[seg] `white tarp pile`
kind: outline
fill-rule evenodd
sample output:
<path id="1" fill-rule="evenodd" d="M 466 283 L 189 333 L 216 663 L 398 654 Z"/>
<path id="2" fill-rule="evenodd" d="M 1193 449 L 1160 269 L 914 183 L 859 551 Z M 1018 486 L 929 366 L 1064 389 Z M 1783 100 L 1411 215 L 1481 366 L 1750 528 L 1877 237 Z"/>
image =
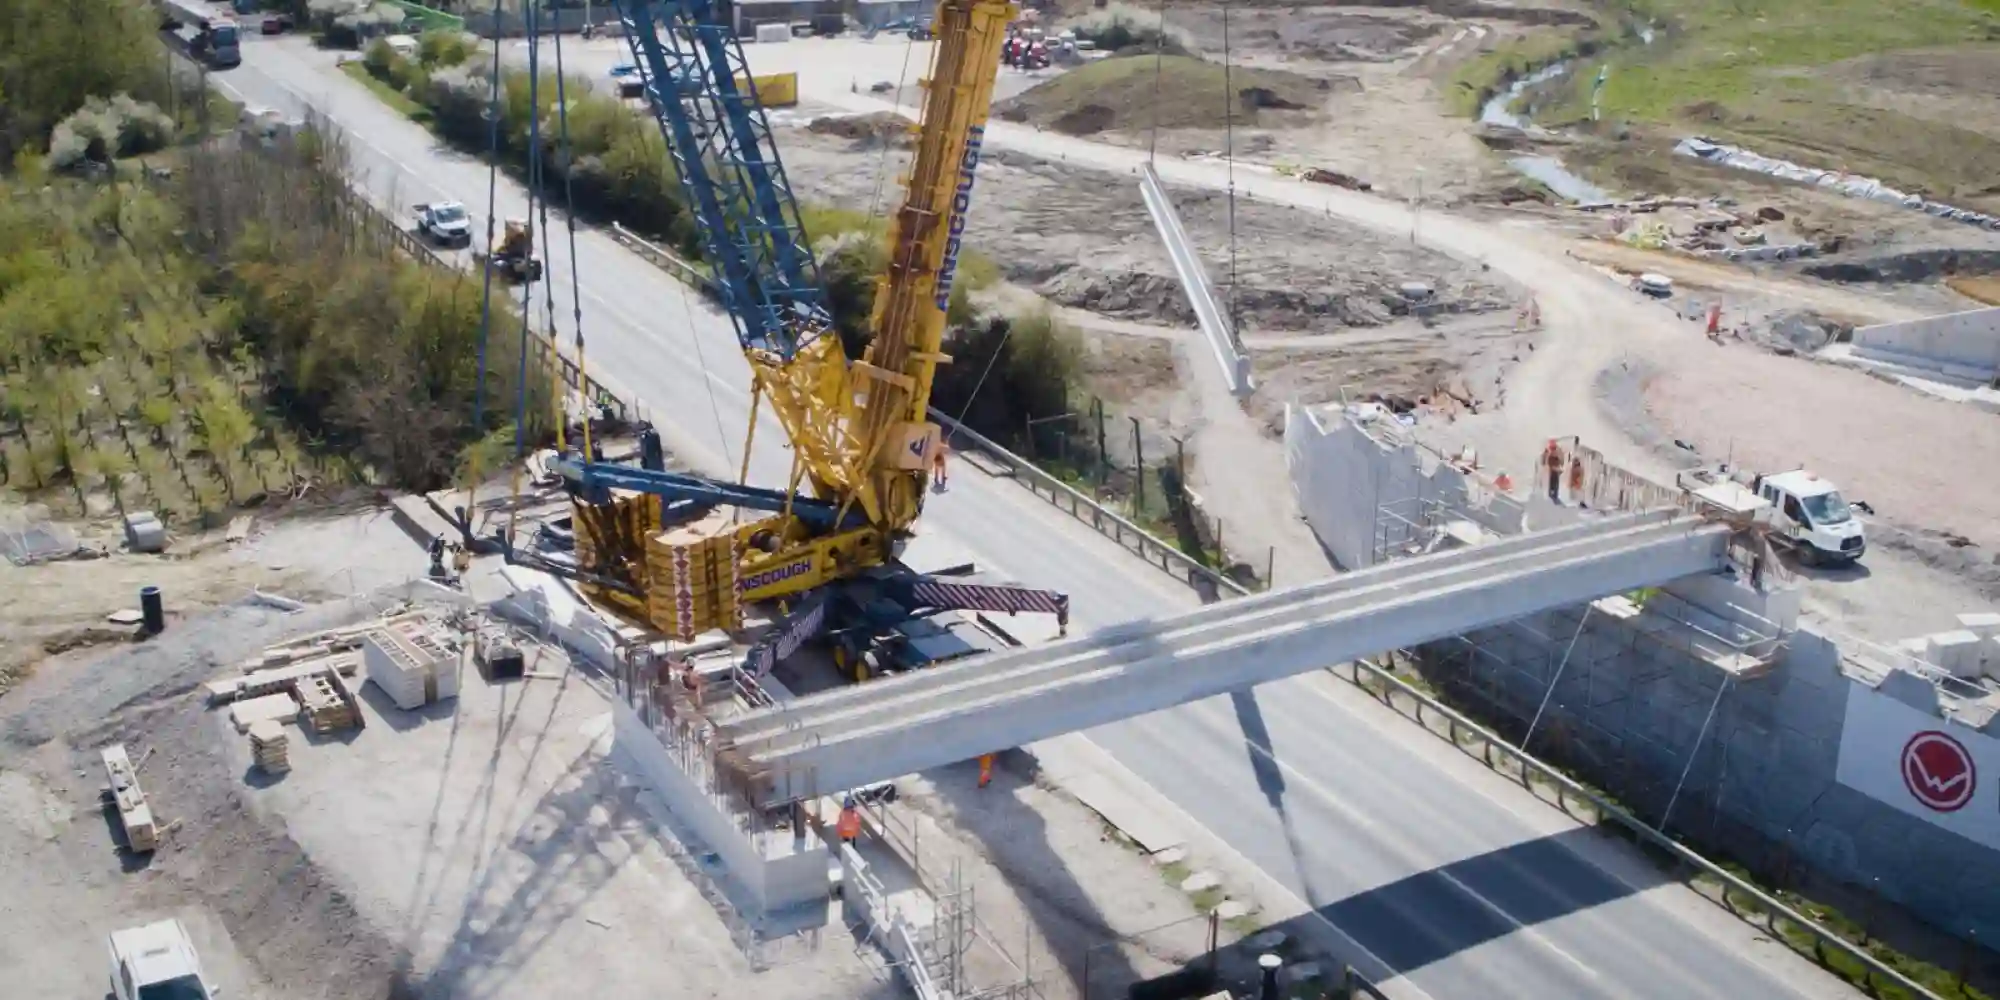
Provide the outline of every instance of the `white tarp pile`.
<path id="1" fill-rule="evenodd" d="M 492 609 L 500 616 L 529 626 L 553 638 L 571 652 L 581 656 L 600 669 L 610 670 L 617 641 L 616 630 L 570 590 L 565 582 L 549 574 L 517 566 L 507 566 L 500 572 L 514 593 L 493 602 Z"/>
<path id="2" fill-rule="evenodd" d="M 2000 231 L 2000 219 L 1984 213 L 1961 209 L 1892 188 L 1875 179 L 1843 172 L 1810 167 L 1761 155 L 1742 148 L 1719 143 L 1702 137 L 1691 137 L 1680 141 L 1674 153 L 1737 169 L 1756 172 L 1783 179 L 1830 188 L 1846 196 L 1898 205 L 1943 218 Z"/>
<path id="3" fill-rule="evenodd" d="M 70 556 L 78 551 L 79 544 L 74 532 L 60 525 L 45 521 L 0 523 L 0 554 L 16 566 L 27 566 Z"/>

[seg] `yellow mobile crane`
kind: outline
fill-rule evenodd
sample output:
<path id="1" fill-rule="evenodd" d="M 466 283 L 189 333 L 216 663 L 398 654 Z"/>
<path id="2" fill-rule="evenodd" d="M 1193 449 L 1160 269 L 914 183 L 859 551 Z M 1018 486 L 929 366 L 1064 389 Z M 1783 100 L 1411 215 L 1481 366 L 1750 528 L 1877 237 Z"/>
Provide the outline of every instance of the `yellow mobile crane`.
<path id="1" fill-rule="evenodd" d="M 568 456 L 555 464 L 576 496 L 576 576 L 590 596 L 677 638 L 742 627 L 746 603 L 799 597 L 788 620 L 752 653 L 752 668 L 763 670 L 820 631 L 846 635 L 849 658 L 863 656 L 867 637 L 894 631 L 909 620 L 946 609 L 1052 612 L 1066 628 L 1068 597 L 1053 592 L 956 582 L 912 572 L 896 560 L 921 510 L 940 427 L 927 415 L 934 376 L 942 363 L 945 314 L 958 261 L 1005 31 L 1018 9 L 1003 0 L 940 0 L 933 24 L 937 40 L 904 201 L 892 222 L 889 262 L 874 299 L 872 342 L 860 360 L 846 358 L 762 108 L 721 0 L 616 0 L 650 106 L 664 133 L 716 282 L 753 372 L 751 435 L 760 401 L 768 401 L 793 445 L 792 481 L 782 490 L 666 472 L 657 436 L 646 432 L 638 468 Z M 905 651 L 896 666 L 920 666 L 929 656 Z"/>

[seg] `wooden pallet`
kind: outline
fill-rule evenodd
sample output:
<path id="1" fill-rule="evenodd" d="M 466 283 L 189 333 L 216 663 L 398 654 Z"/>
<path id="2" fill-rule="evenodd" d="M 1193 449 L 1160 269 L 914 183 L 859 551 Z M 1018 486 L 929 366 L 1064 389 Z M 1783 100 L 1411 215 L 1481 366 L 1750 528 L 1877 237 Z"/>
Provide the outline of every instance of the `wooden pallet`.
<path id="1" fill-rule="evenodd" d="M 255 761 L 259 768 L 270 774 L 282 774 L 289 771 L 288 737 L 281 724 L 272 720 L 261 720 L 249 726 L 249 736 Z"/>
<path id="2" fill-rule="evenodd" d="M 300 679 L 295 686 L 301 705 L 301 714 L 306 724 L 316 733 L 330 733 L 358 726 L 358 716 L 339 681 L 331 674 L 323 673 Z"/>

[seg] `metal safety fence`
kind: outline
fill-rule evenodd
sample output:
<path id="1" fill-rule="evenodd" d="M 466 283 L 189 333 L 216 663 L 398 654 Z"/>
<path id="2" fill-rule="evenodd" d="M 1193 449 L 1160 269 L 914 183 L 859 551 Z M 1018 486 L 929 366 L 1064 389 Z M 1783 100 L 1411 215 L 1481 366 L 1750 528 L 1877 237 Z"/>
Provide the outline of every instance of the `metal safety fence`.
<path id="1" fill-rule="evenodd" d="M 1556 768 L 1533 757 L 1488 728 L 1455 711 L 1382 666 L 1367 660 L 1358 660 L 1329 670 L 1496 771 L 1513 779 L 1532 792 L 1540 787 L 1554 792 L 1556 806 L 1568 813 L 1578 804 L 1587 805 L 1599 825 L 1610 824 L 1665 861 L 1680 881 L 1706 879 L 1721 886 L 1717 896 L 1705 895 L 1752 924 L 1759 915 L 1774 939 L 1792 944 L 1795 938 L 1804 938 L 1804 952 L 1821 965 L 1838 971 L 1859 970 L 1860 983 L 1871 996 L 1885 996 L 1885 989 L 1923 1000 L 1946 999 L 1878 959 L 1870 950 L 1839 935 L 1797 909 L 1692 850 Z"/>

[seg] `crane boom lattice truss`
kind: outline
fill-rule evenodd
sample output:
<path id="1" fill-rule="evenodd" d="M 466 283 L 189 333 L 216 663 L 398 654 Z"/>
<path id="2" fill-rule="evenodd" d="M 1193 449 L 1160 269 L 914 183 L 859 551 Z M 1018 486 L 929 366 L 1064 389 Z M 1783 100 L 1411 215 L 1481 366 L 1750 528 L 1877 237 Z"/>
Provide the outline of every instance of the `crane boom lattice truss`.
<path id="1" fill-rule="evenodd" d="M 791 483 L 780 491 L 568 458 L 556 464 L 579 495 L 577 556 L 587 591 L 676 635 L 741 624 L 743 603 L 794 595 L 889 564 L 920 513 L 939 427 L 928 419 L 931 386 L 941 363 L 945 318 L 1006 27 L 1018 10 L 1005 0 L 941 0 L 934 23 L 938 40 L 905 201 L 894 218 L 888 267 L 876 291 L 873 338 L 864 357 L 850 362 L 835 331 L 809 242 L 743 53 L 722 0 L 615 0 L 650 110 L 659 124 L 725 307 L 753 373 L 753 429 L 758 400 L 767 400 L 794 447 Z M 966 608 L 1055 609 L 1066 623 L 1067 597 L 1040 591 L 939 586 L 926 592 Z M 705 511 L 721 505 L 770 513 L 759 521 L 715 520 L 665 530 L 675 509 Z M 804 619 L 778 632 L 794 642 Z M 1018 591 L 1027 598 L 994 597 L 994 590 Z"/>

